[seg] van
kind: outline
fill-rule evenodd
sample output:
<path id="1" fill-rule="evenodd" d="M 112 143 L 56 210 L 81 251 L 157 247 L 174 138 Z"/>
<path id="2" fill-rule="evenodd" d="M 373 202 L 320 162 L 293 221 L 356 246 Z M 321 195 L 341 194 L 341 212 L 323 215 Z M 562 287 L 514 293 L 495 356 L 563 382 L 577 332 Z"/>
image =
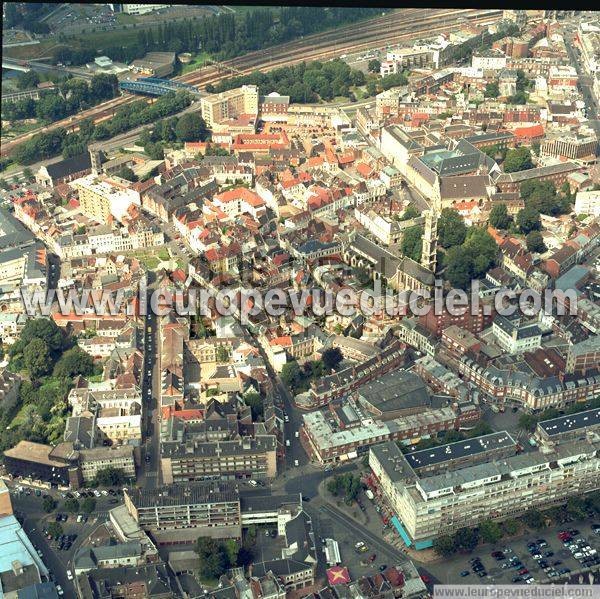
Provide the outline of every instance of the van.
<path id="1" fill-rule="evenodd" d="M 257 481 L 255 480 L 251 480 L 247 483 L 253 487 L 257 487 L 258 485 Z"/>
<path id="2" fill-rule="evenodd" d="M 290 447 L 290 440 L 288 439 L 286 439 L 285 443 L 287 447 Z"/>

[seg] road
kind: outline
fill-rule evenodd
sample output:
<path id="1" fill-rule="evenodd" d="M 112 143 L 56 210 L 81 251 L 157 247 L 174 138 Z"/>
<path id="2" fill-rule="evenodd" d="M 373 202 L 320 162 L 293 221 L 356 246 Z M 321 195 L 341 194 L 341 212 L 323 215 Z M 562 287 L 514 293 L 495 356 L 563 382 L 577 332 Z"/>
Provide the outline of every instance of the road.
<path id="1" fill-rule="evenodd" d="M 117 505 L 109 502 L 114 501 L 112 496 L 96 498 L 96 511 L 91 515 L 86 523 L 76 523 L 76 516 L 69 516 L 67 523 L 61 523 L 66 534 L 76 533 L 77 537 L 69 551 L 60 551 L 52 548 L 43 533 L 46 523 L 54 521 L 56 513 L 66 513 L 62 507 L 63 498 L 57 490 L 46 490 L 43 494 L 51 494 L 59 503 L 57 510 L 49 515 L 44 513 L 42 509 L 42 498 L 33 494 L 18 493 L 14 488 L 16 483 L 6 482 L 11 490 L 11 498 L 16 515 L 22 518 L 22 526 L 35 548 L 40 550 L 43 555 L 42 560 L 55 579 L 57 584 L 60 584 L 65 592 L 65 597 L 75 597 L 75 590 L 73 584 L 67 579 L 66 570 L 72 569 L 69 565 L 75 552 L 95 528 L 107 520 L 107 512 Z"/>
<path id="2" fill-rule="evenodd" d="M 571 29 L 564 29 L 567 52 L 568 52 L 571 63 L 575 68 L 579 77 L 579 87 L 582 93 L 587 109 L 588 123 L 594 130 L 597 136 L 600 138 L 600 120 L 597 119 L 600 115 L 598 102 L 593 91 L 593 78 L 586 72 L 581 60 L 579 51 L 575 49 L 575 44 L 574 35 Z"/>
<path id="3" fill-rule="evenodd" d="M 160 486 L 160 412 L 159 408 L 160 386 L 160 369 L 158 351 L 158 318 L 149 308 L 146 319 L 145 344 L 144 382 L 142 388 L 144 407 L 146 416 L 144 424 L 143 436 L 145 440 L 142 460 L 138 479 L 143 487 L 154 489 Z M 155 272 L 148 271 L 148 309 L 150 305 L 150 295 L 156 287 L 158 282 Z"/>

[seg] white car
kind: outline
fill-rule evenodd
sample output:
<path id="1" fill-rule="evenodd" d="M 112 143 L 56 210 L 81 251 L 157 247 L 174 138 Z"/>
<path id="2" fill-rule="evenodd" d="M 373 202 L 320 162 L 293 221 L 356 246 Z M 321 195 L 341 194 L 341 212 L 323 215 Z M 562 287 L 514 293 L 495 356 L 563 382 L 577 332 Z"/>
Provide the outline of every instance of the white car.
<path id="1" fill-rule="evenodd" d="M 298 467 L 299 466 L 299 462 L 296 458 L 296 460 L 294 460 L 294 466 Z"/>
<path id="2" fill-rule="evenodd" d="M 297 430 L 295 433 L 295 437 L 298 438 L 299 438 L 299 433 Z"/>
<path id="3" fill-rule="evenodd" d="M 69 570 L 66 571 L 66 572 L 68 580 L 73 580 L 73 575 L 71 571 Z"/>
<path id="4" fill-rule="evenodd" d="M 102 495 L 101 494 L 97 489 L 93 491 L 94 495 L 98 498 Z"/>
<path id="5" fill-rule="evenodd" d="M 285 444 L 288 447 L 290 447 L 290 440 L 288 439 L 286 439 Z"/>
<path id="6" fill-rule="evenodd" d="M 64 594 L 64 592 L 61 586 L 62 585 L 57 584 L 56 587 L 57 592 L 59 596 L 63 596 Z"/>
<path id="7" fill-rule="evenodd" d="M 108 491 L 104 489 L 104 490 L 101 491 L 101 494 L 104 496 L 108 496 Z"/>

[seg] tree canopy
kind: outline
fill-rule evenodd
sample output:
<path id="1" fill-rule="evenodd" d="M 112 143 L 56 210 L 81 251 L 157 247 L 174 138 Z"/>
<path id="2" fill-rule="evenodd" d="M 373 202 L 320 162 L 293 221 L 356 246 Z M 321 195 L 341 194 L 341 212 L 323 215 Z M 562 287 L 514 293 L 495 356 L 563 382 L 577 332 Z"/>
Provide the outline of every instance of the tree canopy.
<path id="1" fill-rule="evenodd" d="M 516 148 L 508 150 L 503 165 L 504 171 L 508 173 L 526 170 L 530 169 L 534 167 L 532 160 L 531 151 L 526 146 L 521 146 Z"/>
<path id="2" fill-rule="evenodd" d="M 528 250 L 532 252 L 541 253 L 545 252 L 547 249 L 541 232 L 533 230 L 526 237 L 526 242 Z"/>
<path id="3" fill-rule="evenodd" d="M 489 219 L 490 225 L 498 229 L 504 230 L 509 228 L 509 227 L 512 222 L 512 217 L 508 213 L 507 208 L 505 204 L 496 204 L 491 208 Z"/>
<path id="4" fill-rule="evenodd" d="M 438 220 L 438 237 L 440 245 L 444 248 L 449 248 L 453 246 L 461 245 L 465 240 L 467 232 L 467 228 L 461 216 L 456 210 L 449 208 L 444 208 L 442 211 Z"/>
<path id="5" fill-rule="evenodd" d="M 415 225 L 405 230 L 403 237 L 402 236 L 401 249 L 402 253 L 416 261 L 420 261 L 422 252 L 422 240 L 424 232 L 424 228 L 419 225 Z"/>

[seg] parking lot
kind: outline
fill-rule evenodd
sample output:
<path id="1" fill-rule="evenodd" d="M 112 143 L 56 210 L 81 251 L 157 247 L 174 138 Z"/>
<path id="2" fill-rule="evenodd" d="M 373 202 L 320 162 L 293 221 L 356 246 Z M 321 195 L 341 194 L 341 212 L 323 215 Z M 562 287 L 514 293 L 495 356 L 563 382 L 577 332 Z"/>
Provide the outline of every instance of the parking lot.
<path id="1" fill-rule="evenodd" d="M 589 522 L 579 522 L 554 527 L 491 546 L 479 547 L 470 555 L 461 555 L 447 559 L 440 563 L 429 564 L 428 568 L 443 584 L 471 584 L 479 582 L 501 584 L 527 584 L 527 578 L 531 578 L 533 583 L 563 582 L 575 574 L 590 571 L 600 570 L 600 527 L 595 531 L 593 526 L 600 526 Z M 576 533 L 564 535 L 565 543 L 558 536 L 559 532 L 571 530 Z M 496 552 L 502 552 L 504 559 Z M 481 577 L 478 571 L 483 572 Z"/>

